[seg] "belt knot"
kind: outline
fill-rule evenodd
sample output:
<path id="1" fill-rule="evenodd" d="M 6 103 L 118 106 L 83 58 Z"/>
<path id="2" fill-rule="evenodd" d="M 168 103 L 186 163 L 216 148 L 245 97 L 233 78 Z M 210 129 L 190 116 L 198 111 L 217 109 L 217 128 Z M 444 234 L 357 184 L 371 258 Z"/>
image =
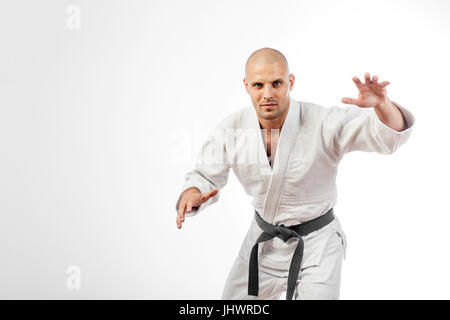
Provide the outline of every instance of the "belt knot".
<path id="1" fill-rule="evenodd" d="M 287 227 L 282 224 L 280 225 L 274 225 L 274 233 L 273 235 L 279 238 L 285 242 L 287 242 L 290 238 L 295 237 L 299 237 L 299 235 L 294 231 Z"/>

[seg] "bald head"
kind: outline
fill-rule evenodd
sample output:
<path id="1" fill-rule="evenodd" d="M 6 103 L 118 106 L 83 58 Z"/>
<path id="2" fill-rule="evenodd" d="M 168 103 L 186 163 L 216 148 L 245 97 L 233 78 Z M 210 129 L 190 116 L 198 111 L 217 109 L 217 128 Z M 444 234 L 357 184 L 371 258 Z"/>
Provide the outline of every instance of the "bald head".
<path id="1" fill-rule="evenodd" d="M 290 98 L 289 93 L 294 86 L 295 78 L 293 74 L 289 74 L 289 69 L 287 59 L 280 51 L 267 47 L 255 51 L 248 57 L 245 67 L 245 75 L 243 82 L 245 88 L 250 97 L 257 114 L 260 124 L 264 129 L 272 128 L 276 128 L 280 129 L 287 115 L 290 103 Z"/>
<path id="2" fill-rule="evenodd" d="M 247 60 L 245 67 L 245 73 L 247 78 L 250 70 L 259 66 L 268 65 L 276 63 L 281 63 L 286 71 L 286 75 L 290 74 L 289 73 L 289 68 L 287 60 L 285 56 L 279 51 L 275 49 L 266 47 L 257 50 L 251 54 Z"/>

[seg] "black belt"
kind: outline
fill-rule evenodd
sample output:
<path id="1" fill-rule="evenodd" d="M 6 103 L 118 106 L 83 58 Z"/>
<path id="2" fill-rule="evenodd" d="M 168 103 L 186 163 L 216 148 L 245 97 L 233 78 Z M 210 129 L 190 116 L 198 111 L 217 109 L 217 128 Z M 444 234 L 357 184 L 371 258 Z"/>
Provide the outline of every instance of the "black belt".
<path id="1" fill-rule="evenodd" d="M 269 240 L 275 237 L 277 237 L 286 242 L 293 237 L 298 237 L 298 244 L 294 252 L 291 262 L 288 277 L 288 283 L 286 296 L 286 300 L 292 300 L 297 278 L 300 270 L 303 255 L 304 243 L 301 237 L 307 235 L 312 232 L 320 229 L 330 223 L 334 218 L 332 207 L 327 213 L 314 219 L 298 225 L 287 227 L 283 225 L 273 225 L 263 220 L 256 210 L 255 213 L 255 219 L 259 227 L 264 231 L 257 240 L 252 249 L 249 262 L 249 270 L 248 295 L 258 296 L 259 287 L 258 256 L 258 244 Z"/>

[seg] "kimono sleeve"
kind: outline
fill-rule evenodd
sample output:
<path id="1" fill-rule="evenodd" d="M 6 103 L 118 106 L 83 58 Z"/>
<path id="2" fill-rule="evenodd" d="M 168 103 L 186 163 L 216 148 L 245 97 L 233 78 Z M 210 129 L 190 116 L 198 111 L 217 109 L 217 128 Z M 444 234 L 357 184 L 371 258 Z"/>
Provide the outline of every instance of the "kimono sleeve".
<path id="1" fill-rule="evenodd" d="M 327 150 L 335 157 L 340 160 L 346 152 L 357 151 L 376 152 L 382 154 L 391 154 L 407 141 L 410 135 L 415 122 L 415 117 L 410 111 L 396 103 L 393 102 L 400 110 L 405 121 L 406 128 L 402 131 L 396 131 L 385 124 L 381 121 L 373 108 L 362 108 L 355 106 L 345 108 L 337 107 L 332 107 L 324 120 L 322 131 Z"/>
<path id="2" fill-rule="evenodd" d="M 206 193 L 215 189 L 219 190 L 217 194 L 206 202 L 197 207 L 193 207 L 191 213 L 186 213 L 187 217 L 196 215 L 210 205 L 218 201 L 220 194 L 220 190 L 225 186 L 228 180 L 229 172 L 231 165 L 227 164 L 226 157 L 225 139 L 226 129 L 219 125 L 211 132 L 206 140 L 203 144 L 200 151 L 197 156 L 194 168 L 185 175 L 185 181 L 182 187 L 182 192 L 192 187 L 198 188 L 202 193 Z M 179 196 L 176 206 L 177 211 L 181 195 Z"/>

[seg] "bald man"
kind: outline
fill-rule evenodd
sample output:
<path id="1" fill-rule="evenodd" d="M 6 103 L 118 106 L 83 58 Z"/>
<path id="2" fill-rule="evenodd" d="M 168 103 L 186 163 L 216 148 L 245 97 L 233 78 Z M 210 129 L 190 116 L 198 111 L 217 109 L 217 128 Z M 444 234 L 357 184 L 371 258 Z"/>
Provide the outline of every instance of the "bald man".
<path id="1" fill-rule="evenodd" d="M 356 75 L 353 80 L 359 92 L 358 98 L 342 98 L 342 102 L 351 106 L 326 108 L 312 103 L 293 100 L 289 93 L 294 88 L 295 78 L 289 71 L 288 63 L 283 53 L 271 48 L 261 48 L 250 55 L 245 66 L 244 86 L 251 99 L 252 106 L 240 109 L 222 120 L 203 145 L 196 162 L 195 168 L 187 173 L 177 205 L 177 227 L 181 229 L 186 217 L 192 217 L 218 200 L 222 188 L 226 185 L 231 168 L 247 193 L 253 198 L 254 217 L 227 279 L 221 299 L 279 299 L 282 293 L 286 291 L 286 299 L 339 299 L 341 268 L 347 245 L 344 232 L 333 208 L 336 204 L 337 194 L 335 180 L 339 163 L 345 154 L 352 151 L 376 152 L 382 154 L 390 154 L 407 141 L 415 121 L 413 114 L 405 108 L 387 98 L 386 91 L 387 81 L 379 82 L 379 78 L 366 72 L 363 83 Z"/>

